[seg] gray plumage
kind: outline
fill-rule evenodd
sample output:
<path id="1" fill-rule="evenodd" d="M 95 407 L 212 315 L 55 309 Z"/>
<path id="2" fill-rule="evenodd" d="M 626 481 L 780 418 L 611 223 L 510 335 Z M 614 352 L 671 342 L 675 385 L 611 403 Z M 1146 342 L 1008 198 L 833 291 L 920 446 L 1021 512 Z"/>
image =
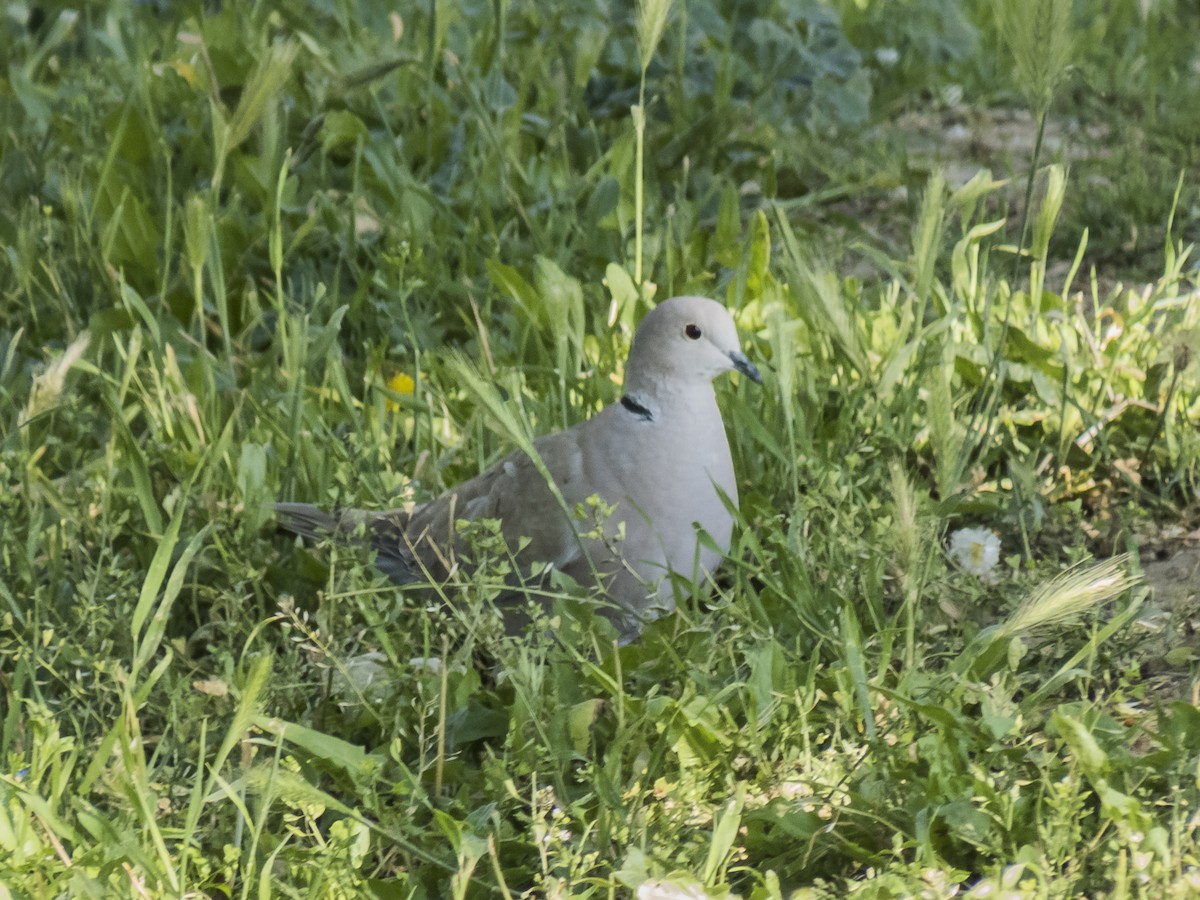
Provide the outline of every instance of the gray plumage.
<path id="1" fill-rule="evenodd" d="M 506 544 L 514 551 L 527 538 L 516 559 L 526 575 L 534 563 L 548 563 L 585 586 L 599 579 L 612 608 L 604 611 L 626 635 L 636 633 L 644 621 L 674 607 L 675 591 L 669 571 L 693 583 L 716 571 L 730 545 L 734 519 L 722 495 L 736 508 L 738 493 L 729 447 L 711 381 L 719 374 L 734 369 L 761 383 L 758 371 L 741 352 L 735 325 L 724 307 L 704 297 L 680 297 L 662 302 L 644 318 L 635 335 L 625 373 L 624 397 L 588 420 L 566 430 L 537 438 L 533 446 L 564 500 L 561 504 L 531 458 L 517 450 L 487 471 L 413 510 L 323 512 L 310 504 L 276 503 L 279 526 L 306 537 L 366 535 L 376 552 L 376 566 L 398 583 L 445 577 L 467 550 L 455 524 L 460 520 L 498 519 Z M 574 514 L 594 494 L 613 508 L 597 538 L 595 518 Z M 500 603 L 511 631 L 523 624 L 518 590 Z M 711 542 L 699 541 L 696 525 L 710 536 Z"/>

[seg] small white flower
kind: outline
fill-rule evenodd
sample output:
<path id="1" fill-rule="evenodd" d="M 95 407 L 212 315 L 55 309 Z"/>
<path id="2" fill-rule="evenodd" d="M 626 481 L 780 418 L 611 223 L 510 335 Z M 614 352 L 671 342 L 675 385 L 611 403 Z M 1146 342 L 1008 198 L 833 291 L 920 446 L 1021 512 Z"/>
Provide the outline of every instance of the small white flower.
<path id="1" fill-rule="evenodd" d="M 895 65 L 899 60 L 900 56 L 899 52 L 896 48 L 887 47 L 877 49 L 874 54 L 877 61 L 880 65 L 887 67 Z"/>
<path id="2" fill-rule="evenodd" d="M 989 584 L 995 583 L 998 577 L 995 569 L 1000 557 L 1001 544 L 998 537 L 990 530 L 969 528 L 956 530 L 951 534 L 948 553 L 951 559 L 966 571 L 974 575 Z"/>
<path id="3" fill-rule="evenodd" d="M 706 900 L 709 896 L 702 886 L 694 882 L 687 884 L 681 884 L 669 881 L 652 880 L 643 882 L 638 886 L 635 896 L 636 900 Z"/>

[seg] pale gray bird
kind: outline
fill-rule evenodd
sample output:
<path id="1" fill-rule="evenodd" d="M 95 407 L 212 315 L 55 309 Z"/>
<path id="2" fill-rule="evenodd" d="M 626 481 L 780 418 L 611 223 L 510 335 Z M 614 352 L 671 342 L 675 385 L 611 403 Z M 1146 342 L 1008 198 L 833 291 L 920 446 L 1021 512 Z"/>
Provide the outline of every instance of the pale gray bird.
<path id="1" fill-rule="evenodd" d="M 496 519 L 526 579 L 536 563 L 546 563 L 584 585 L 599 583 L 611 605 L 602 610 L 628 638 L 638 632 L 644 622 L 674 607 L 677 586 L 667 574 L 676 572 L 692 585 L 715 571 L 730 547 L 733 519 L 738 493 L 729 446 L 711 381 L 720 374 L 734 369 L 761 384 L 759 370 L 743 355 L 734 322 L 722 304 L 699 296 L 664 300 L 643 319 L 635 335 L 626 367 L 623 398 L 585 422 L 535 440 L 532 445 L 560 494 L 557 498 L 537 466 L 522 450 L 513 453 L 488 470 L 414 510 L 322 512 L 310 504 L 276 503 L 279 526 L 306 537 L 368 535 L 376 554 L 376 565 L 398 584 L 444 577 L 471 552 L 456 528 L 460 520 Z M 499 602 L 510 632 L 525 624 L 519 578 L 512 593 Z M 612 510 L 599 524 L 587 501 L 595 495 Z M 540 566 L 536 584 L 543 584 L 547 571 Z M 700 541 L 697 525 L 711 540 Z"/>

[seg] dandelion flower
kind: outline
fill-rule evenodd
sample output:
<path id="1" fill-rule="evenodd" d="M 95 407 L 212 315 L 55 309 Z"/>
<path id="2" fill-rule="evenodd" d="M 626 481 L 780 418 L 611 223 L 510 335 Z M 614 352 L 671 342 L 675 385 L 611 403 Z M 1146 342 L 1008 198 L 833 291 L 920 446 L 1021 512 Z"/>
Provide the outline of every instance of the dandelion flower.
<path id="1" fill-rule="evenodd" d="M 957 530 L 951 534 L 948 554 L 953 561 L 963 569 L 989 584 L 995 583 L 998 579 L 995 569 L 999 560 L 1001 545 L 998 537 L 991 530 L 972 528 Z"/>
<path id="2" fill-rule="evenodd" d="M 386 388 L 393 393 L 411 396 L 415 389 L 415 382 L 408 374 L 400 372 L 388 379 L 385 384 Z M 389 398 L 385 400 L 386 409 L 390 412 L 397 412 L 400 408 L 399 404 Z"/>

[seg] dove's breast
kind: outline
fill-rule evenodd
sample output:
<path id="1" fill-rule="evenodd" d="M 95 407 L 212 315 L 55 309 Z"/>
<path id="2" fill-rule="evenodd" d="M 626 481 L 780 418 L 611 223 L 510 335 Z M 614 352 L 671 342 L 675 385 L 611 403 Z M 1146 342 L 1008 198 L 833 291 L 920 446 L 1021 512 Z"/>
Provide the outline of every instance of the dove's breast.
<path id="1" fill-rule="evenodd" d="M 615 508 L 605 527 L 609 545 L 589 550 L 594 555 L 613 557 L 612 548 L 617 548 L 622 564 L 632 568 L 645 584 L 615 592 L 631 594 L 619 599 L 633 601 L 655 591 L 670 569 L 692 580 L 716 570 L 731 541 L 733 520 L 720 495 L 722 491 L 736 506 L 737 489 L 726 435 L 714 400 L 697 414 L 671 419 L 667 413 L 655 421 L 622 416 L 615 406 L 593 420 L 605 443 L 586 457 L 581 483 L 600 488 L 593 491 Z M 709 534 L 721 553 L 698 541 L 696 525 Z M 600 422 L 608 416 L 616 422 Z"/>

